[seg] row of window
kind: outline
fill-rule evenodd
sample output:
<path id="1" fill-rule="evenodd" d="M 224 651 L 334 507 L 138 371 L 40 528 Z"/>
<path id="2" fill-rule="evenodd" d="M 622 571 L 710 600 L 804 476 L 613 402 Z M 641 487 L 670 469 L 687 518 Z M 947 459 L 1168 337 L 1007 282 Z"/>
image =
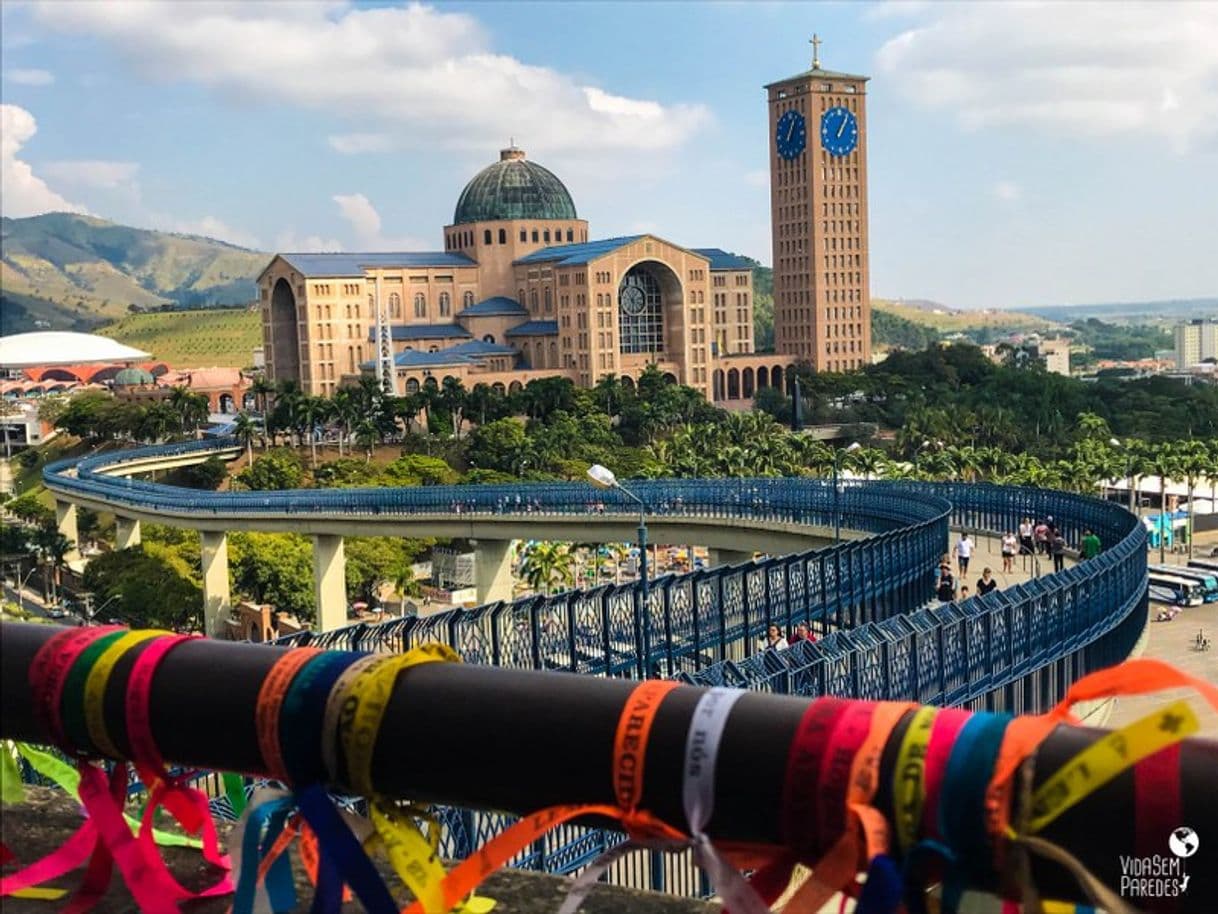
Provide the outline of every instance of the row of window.
<path id="1" fill-rule="evenodd" d="M 850 215 L 855 216 L 859 214 L 859 205 L 856 203 L 829 203 L 822 204 L 822 215 L 826 217 L 833 216 Z"/>
<path id="2" fill-rule="evenodd" d="M 519 243 L 528 243 L 530 239 L 534 243 L 562 243 L 564 239 L 564 230 L 560 227 L 539 229 L 535 227 L 531 229 L 521 228 L 519 232 Z M 472 229 L 448 233 L 446 237 L 446 250 L 460 250 L 474 246 L 475 233 Z M 488 228 L 483 230 L 483 245 L 499 244 L 505 246 L 508 242 L 507 228 L 501 228 L 494 230 Z M 576 242 L 576 232 L 568 227 L 565 231 L 565 243 L 572 243 Z M 580 230 L 579 242 L 587 241 L 586 231 Z"/>
<path id="3" fill-rule="evenodd" d="M 691 269 L 689 272 L 689 279 L 692 281 L 701 281 L 705 279 L 705 271 L 702 269 Z"/>

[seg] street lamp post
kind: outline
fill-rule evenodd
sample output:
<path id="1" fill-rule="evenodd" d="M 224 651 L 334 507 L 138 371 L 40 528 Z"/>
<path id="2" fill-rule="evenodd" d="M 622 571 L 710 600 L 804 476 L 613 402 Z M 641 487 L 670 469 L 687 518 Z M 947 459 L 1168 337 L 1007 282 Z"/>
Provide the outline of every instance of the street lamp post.
<path id="1" fill-rule="evenodd" d="M 612 471 L 602 465 L 596 464 L 589 468 L 588 476 L 592 484 L 600 488 L 617 490 L 639 505 L 639 524 L 637 530 L 637 540 L 639 552 L 639 583 L 641 620 L 639 628 L 641 643 L 638 647 L 640 676 L 645 678 L 648 674 L 648 662 L 650 654 L 650 624 L 649 601 L 648 560 L 648 535 L 646 523 L 646 505 L 642 498 L 623 486 Z"/>
<path id="2" fill-rule="evenodd" d="M 834 544 L 840 543 L 840 533 L 841 519 L 839 503 L 839 484 L 840 464 L 844 454 L 856 452 L 861 449 L 861 445 L 856 441 L 844 449 L 835 452 L 833 463 L 833 481 L 834 531 Z"/>

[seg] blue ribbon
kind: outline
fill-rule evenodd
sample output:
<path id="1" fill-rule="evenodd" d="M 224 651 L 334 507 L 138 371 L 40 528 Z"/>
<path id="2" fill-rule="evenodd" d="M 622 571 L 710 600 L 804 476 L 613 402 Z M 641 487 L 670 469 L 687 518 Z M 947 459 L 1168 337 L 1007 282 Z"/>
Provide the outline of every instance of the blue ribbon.
<path id="1" fill-rule="evenodd" d="M 294 803 L 290 797 L 282 797 L 261 804 L 249 811 L 242 840 L 241 866 L 233 902 L 233 914 L 251 914 L 253 907 L 259 863 L 280 834 Z M 293 911 L 296 905 L 295 889 L 289 859 L 282 854 L 267 874 L 266 886 L 272 909 L 278 914 Z M 286 868 L 286 883 L 284 879 L 284 868 Z"/>
<path id="2" fill-rule="evenodd" d="M 958 734 L 944 773 L 939 806 L 939 831 L 952 853 L 953 864 L 944 885 L 943 910 L 951 914 L 956 911 L 966 885 L 991 888 L 997 883 L 992 864 L 992 844 L 986 829 L 986 791 L 996 763 L 1005 731 L 1012 719 L 1011 715 L 980 712 L 973 715 Z"/>
<path id="3" fill-rule="evenodd" d="M 901 873 L 894 859 L 890 856 L 881 854 L 872 859 L 865 882 L 859 897 L 855 914 L 893 914 L 898 908 L 902 900 L 903 886 Z"/>
<path id="4" fill-rule="evenodd" d="M 341 908 L 342 886 L 349 885 L 369 914 L 397 914 L 398 908 L 376 868 L 332 802 L 322 783 L 325 773 L 320 754 L 321 740 L 337 736 L 323 733 L 323 715 L 319 713 L 335 683 L 349 665 L 364 655 L 352 652 L 328 652 L 311 659 L 295 676 L 284 699 L 279 720 L 280 743 L 286 768 L 294 789 L 297 807 L 317 836 L 319 857 L 318 884 L 312 907 L 313 914 L 336 914 Z"/>

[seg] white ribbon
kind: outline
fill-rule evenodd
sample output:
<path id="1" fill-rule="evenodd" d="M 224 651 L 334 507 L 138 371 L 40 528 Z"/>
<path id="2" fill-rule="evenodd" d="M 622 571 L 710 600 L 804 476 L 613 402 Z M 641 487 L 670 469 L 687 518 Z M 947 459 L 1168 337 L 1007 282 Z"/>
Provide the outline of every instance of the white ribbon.
<path id="1" fill-rule="evenodd" d="M 692 847 L 695 862 L 706 871 L 712 887 L 724 901 L 731 914 L 767 914 L 770 910 L 737 869 L 719 854 L 704 831 L 714 809 L 715 767 L 721 739 L 730 711 L 737 700 L 745 694 L 744 690 L 715 687 L 706 692 L 695 707 L 686 742 L 683 785 L 683 807 L 690 829 L 691 841 L 656 845 L 643 845 L 633 841 L 627 841 L 604 852 L 574 879 L 558 914 L 575 914 L 592 887 L 615 862 L 630 852 L 640 849 L 680 850 Z"/>
<path id="2" fill-rule="evenodd" d="M 769 908 L 736 868 L 720 854 L 704 831 L 713 814 L 715 791 L 715 771 L 720 744 L 727 720 L 736 701 L 746 694 L 744 690 L 715 687 L 702 696 L 694 710 L 686 743 L 683 788 L 683 807 L 690 831 L 695 860 L 706 872 L 714 891 L 722 898 L 731 914 L 767 914 Z"/>

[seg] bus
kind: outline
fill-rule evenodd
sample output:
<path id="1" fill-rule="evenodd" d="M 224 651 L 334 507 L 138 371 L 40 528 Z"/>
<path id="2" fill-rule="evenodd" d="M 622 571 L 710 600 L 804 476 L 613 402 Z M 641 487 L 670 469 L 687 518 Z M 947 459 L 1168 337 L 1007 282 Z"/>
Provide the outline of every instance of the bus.
<path id="1" fill-rule="evenodd" d="M 1196 559 L 1188 561 L 1188 568 L 1202 571 L 1208 574 L 1218 574 L 1218 557 L 1208 559 Z"/>
<path id="2" fill-rule="evenodd" d="M 1218 571 L 1210 572 L 1201 568 L 1164 565 L 1151 565 L 1150 571 L 1193 581 L 1201 585 L 1203 600 L 1206 603 L 1218 602 Z"/>
<path id="3" fill-rule="evenodd" d="M 1199 582 L 1174 575 L 1151 570 L 1149 574 L 1149 596 L 1151 600 L 1181 606 L 1194 606 L 1204 603 L 1203 588 Z"/>

